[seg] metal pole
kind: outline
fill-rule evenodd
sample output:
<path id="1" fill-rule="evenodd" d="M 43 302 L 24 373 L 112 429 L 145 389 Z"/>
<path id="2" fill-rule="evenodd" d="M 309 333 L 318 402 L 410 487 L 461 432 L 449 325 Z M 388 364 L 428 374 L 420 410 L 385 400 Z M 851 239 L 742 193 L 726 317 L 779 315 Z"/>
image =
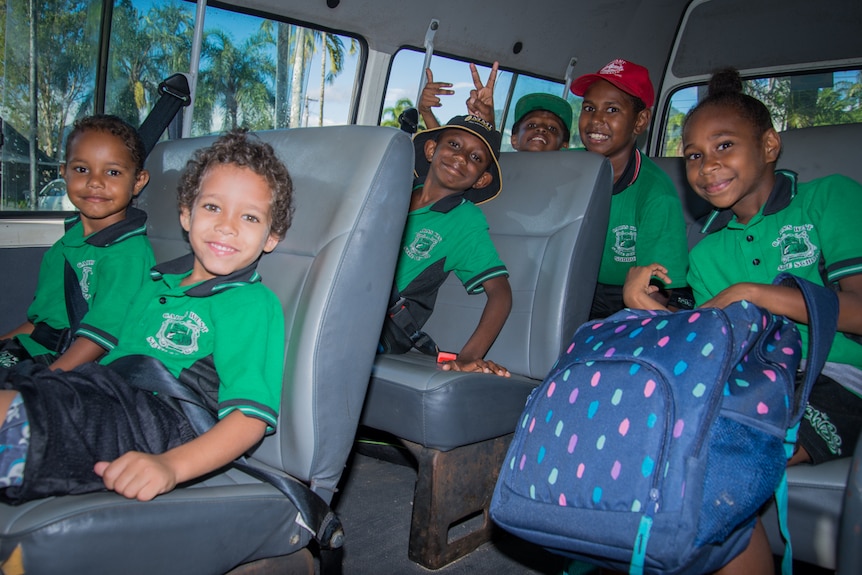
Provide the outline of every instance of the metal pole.
<path id="1" fill-rule="evenodd" d="M 578 61 L 577 57 L 572 57 L 566 69 L 564 77 L 564 83 L 562 95 L 562 99 L 567 99 L 567 95 L 569 94 L 570 87 L 574 73 L 574 69 Z"/>
<path id="2" fill-rule="evenodd" d="M 189 78 L 191 102 L 184 110 L 182 133 L 183 138 L 190 137 L 191 133 L 193 112 L 195 100 L 197 80 L 200 61 L 202 41 L 204 26 L 205 13 L 207 5 L 207 0 L 198 0 L 196 6 L 196 12 L 191 57 L 190 63 Z"/>
<path id="3" fill-rule="evenodd" d="M 420 100 L 422 92 L 426 83 L 425 69 L 429 68 L 434 48 L 434 37 L 439 26 L 439 20 L 435 19 L 432 19 L 427 30 L 424 42 L 424 46 L 426 51 L 420 78 L 419 89 L 417 94 L 416 103 L 417 107 Z"/>
<path id="4" fill-rule="evenodd" d="M 29 72 L 30 106 L 29 156 L 30 172 L 29 176 L 30 192 L 28 200 L 30 209 L 37 209 L 38 176 L 37 153 L 38 115 L 37 96 L 37 66 L 38 62 L 37 45 L 37 26 L 36 21 L 37 15 L 36 0 L 29 0 L 29 28 L 30 68 Z"/>

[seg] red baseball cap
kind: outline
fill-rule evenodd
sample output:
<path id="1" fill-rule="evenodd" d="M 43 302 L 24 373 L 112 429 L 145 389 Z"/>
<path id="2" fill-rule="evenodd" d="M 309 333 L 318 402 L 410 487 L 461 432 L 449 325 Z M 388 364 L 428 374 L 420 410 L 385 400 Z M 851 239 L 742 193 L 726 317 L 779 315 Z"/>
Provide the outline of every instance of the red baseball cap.
<path id="1" fill-rule="evenodd" d="M 583 75 L 573 81 L 570 88 L 574 95 L 583 96 L 589 87 L 598 80 L 605 80 L 621 90 L 642 100 L 649 109 L 654 103 L 654 89 L 649 76 L 648 70 L 644 67 L 622 59 L 615 59 L 600 69 L 597 73 Z"/>

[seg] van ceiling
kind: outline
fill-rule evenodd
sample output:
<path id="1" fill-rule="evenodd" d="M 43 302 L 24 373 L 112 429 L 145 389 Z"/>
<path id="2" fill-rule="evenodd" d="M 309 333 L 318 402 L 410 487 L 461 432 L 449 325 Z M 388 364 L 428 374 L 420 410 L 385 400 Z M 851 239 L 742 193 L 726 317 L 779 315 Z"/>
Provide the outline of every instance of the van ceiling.
<path id="1" fill-rule="evenodd" d="M 372 50 L 393 53 L 405 45 L 422 49 L 427 28 L 433 17 L 441 21 L 435 37 L 435 51 L 484 63 L 499 60 L 503 67 L 562 81 L 571 57 L 578 58 L 575 74 L 594 72 L 610 60 L 620 57 L 633 60 L 655 71 L 653 78 L 657 82 L 666 63 L 676 30 L 688 0 L 340 0 L 334 9 L 327 8 L 327 0 L 227 0 L 225 4 L 235 4 L 301 21 L 313 23 L 364 37 Z M 512 49 L 518 41 L 523 46 L 517 55 Z"/>
<path id="2" fill-rule="evenodd" d="M 484 63 L 499 60 L 503 67 L 561 81 L 571 57 L 578 58 L 575 75 L 594 71 L 612 59 L 622 57 L 646 65 L 656 86 L 660 86 L 674 39 L 690 0 L 229 0 L 224 2 L 364 37 L 372 50 L 391 54 L 406 45 L 422 49 L 427 26 L 434 17 L 441 21 L 435 39 L 435 51 Z M 671 68 L 674 79 L 703 77 L 720 65 L 733 65 L 743 70 L 823 60 L 862 59 L 862 0 L 714 0 L 704 3 L 694 0 L 692 14 Z M 517 42 L 523 47 L 516 54 L 514 48 Z"/>

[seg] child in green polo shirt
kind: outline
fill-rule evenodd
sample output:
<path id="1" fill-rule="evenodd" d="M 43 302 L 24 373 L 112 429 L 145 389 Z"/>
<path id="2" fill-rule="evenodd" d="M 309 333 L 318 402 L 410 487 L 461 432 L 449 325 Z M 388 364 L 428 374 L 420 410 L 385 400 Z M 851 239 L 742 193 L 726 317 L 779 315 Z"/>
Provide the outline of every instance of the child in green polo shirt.
<path id="1" fill-rule="evenodd" d="M 779 272 L 789 272 L 821 285 L 833 286 L 838 292 L 839 304 L 838 330 L 824 367 L 813 388 L 798 434 L 797 450 L 788 464 L 807 462 L 815 464 L 852 455 L 862 426 L 862 347 L 857 336 L 862 335 L 862 243 L 851 233 L 862 220 L 862 185 L 844 176 L 833 175 L 802 184 L 793 172 L 774 169 L 781 150 L 781 139 L 774 129 L 768 108 L 758 100 L 742 93 L 742 81 L 735 69 L 714 74 L 707 98 L 690 111 L 683 125 L 683 142 L 688 180 L 694 190 L 715 208 L 704 226 L 705 237 L 691 251 L 688 279 L 698 306 L 721 308 L 743 299 L 796 321 L 803 339 L 802 350 L 807 350 L 807 312 L 800 291 L 771 284 Z M 773 573 L 772 556 L 765 532 L 758 521 L 748 548 L 719 571 L 724 575 L 732 573 Z M 632 308 L 661 309 L 649 296 L 654 289 L 649 283 L 651 276 L 666 282 L 672 277 L 666 266 L 657 263 L 632 269 L 625 285 L 625 301 Z"/>
<path id="2" fill-rule="evenodd" d="M 420 330 L 432 313 L 439 288 L 450 272 L 454 272 L 470 294 L 486 293 L 487 301 L 479 324 L 454 360 L 443 362 L 443 370 L 478 371 L 508 376 L 508 370 L 484 358 L 508 317 L 512 300 L 507 269 L 499 257 L 488 232 L 488 225 L 481 211 L 475 204 L 492 199 L 500 192 L 502 185 L 498 161 L 500 134 L 482 119 L 468 115 L 455 117 L 443 126 L 421 132 L 414 137 L 417 172 L 426 173 L 414 187 L 395 275 L 395 296 L 384 324 L 380 349 L 384 353 L 403 353 L 414 347 L 428 353 L 437 353 L 432 341 Z"/>
<path id="3" fill-rule="evenodd" d="M 574 80 L 570 88 L 573 93 L 584 98 L 578 124 L 580 138 L 587 150 L 604 155 L 610 160 L 614 176 L 609 221 L 596 288 L 589 319 L 605 317 L 623 309 L 622 288 L 629 268 L 661 259 L 670 270 L 673 284 L 663 285 L 650 296 L 665 304 L 669 303 L 675 307 L 690 307 L 690 303 L 680 298 L 688 263 L 688 249 L 685 226 L 680 200 L 672 181 L 661 169 L 637 148 L 636 141 L 649 125 L 654 97 L 654 90 L 646 68 L 622 59 L 615 59 L 595 73 L 584 75 Z"/>
<path id="4" fill-rule="evenodd" d="M 129 299 L 142 285 L 155 261 L 146 233 L 146 214 L 130 205 L 148 182 L 149 176 L 144 168 L 145 152 L 142 140 L 134 128 L 116 116 L 90 116 L 77 121 L 66 142 L 66 163 L 61 167 L 69 199 L 80 212 L 66 221 L 66 234 L 44 254 L 40 269 L 36 293 L 27 313 L 27 321 L 12 331 L 0 337 L 0 366 L 10 366 L 29 358 L 54 368 L 68 370 L 83 363 L 94 361 L 115 347 Z"/>
<path id="5" fill-rule="evenodd" d="M 152 279 L 136 294 L 125 316 L 118 344 L 100 363 L 88 363 L 63 373 L 33 364 L 0 370 L 0 413 L 6 414 L 0 429 L 0 482 L 6 498 L 16 502 L 56 495 L 110 489 L 129 498 L 148 500 L 185 482 L 227 465 L 274 430 L 280 405 L 285 336 L 282 308 L 276 295 L 261 283 L 256 267 L 261 254 L 272 251 L 288 229 L 292 214 L 292 183 L 287 169 L 269 145 L 238 130 L 221 137 L 209 148 L 199 150 L 186 166 L 179 187 L 180 222 L 188 234 L 192 253 L 152 268 Z M 220 420 L 212 428 L 198 436 L 190 421 L 165 398 L 132 384 L 162 378 L 176 378 Z"/>

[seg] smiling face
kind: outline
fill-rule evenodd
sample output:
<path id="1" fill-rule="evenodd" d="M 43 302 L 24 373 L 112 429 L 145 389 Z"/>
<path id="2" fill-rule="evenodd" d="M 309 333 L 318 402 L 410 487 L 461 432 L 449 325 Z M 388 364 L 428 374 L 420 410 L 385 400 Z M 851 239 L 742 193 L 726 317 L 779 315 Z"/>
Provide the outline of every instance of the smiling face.
<path id="1" fill-rule="evenodd" d="M 772 129 L 768 129 L 759 137 L 753 124 L 728 107 L 711 105 L 699 109 L 687 120 L 683 133 L 683 149 L 688 181 L 697 194 L 717 208 L 731 208 L 741 223 L 745 224 L 756 214 L 767 200 L 774 186 L 774 169 L 781 147 L 779 135 Z"/>
<path id="2" fill-rule="evenodd" d="M 65 165 L 60 169 L 66 184 L 68 198 L 80 212 L 85 236 L 99 231 L 125 218 L 126 210 L 133 197 L 137 196 L 146 184 L 149 176 L 145 170 L 136 173 L 136 165 L 129 150 L 121 138 L 105 131 L 87 130 L 77 134 L 67 147 L 68 153 Z"/>
<path id="3" fill-rule="evenodd" d="M 436 141 L 431 139 L 425 143 L 425 154 L 430 164 L 428 179 L 426 185 L 438 185 L 448 190 L 446 195 L 462 192 L 470 188 L 482 188 L 490 184 L 492 177 L 487 170 L 492 160 L 491 151 L 482 139 L 464 130 L 456 129 L 446 129 L 441 132 Z"/>
<path id="4" fill-rule="evenodd" d="M 614 170 L 615 180 L 621 176 L 627 164 L 636 139 L 647 127 L 651 116 L 650 109 L 644 109 L 636 113 L 632 97 L 605 80 L 596 80 L 586 91 L 578 124 L 580 137 L 587 150 L 601 154 L 610 159 Z"/>
<path id="5" fill-rule="evenodd" d="M 183 227 L 188 233 L 195 260 L 193 272 L 182 284 L 187 285 L 229 274 L 246 267 L 256 260 L 263 252 L 270 252 L 275 248 L 279 240 L 278 236 L 270 232 L 272 193 L 265 179 L 248 168 L 230 164 L 219 164 L 211 166 L 201 180 L 200 191 L 191 209 L 185 207 L 181 209 L 180 219 Z"/>
<path id="6" fill-rule="evenodd" d="M 518 124 L 518 129 L 511 135 L 511 144 L 514 149 L 520 151 L 553 151 L 568 148 L 568 141 L 564 140 L 565 127 L 559 117 L 553 113 L 545 110 L 535 110 L 525 115 Z"/>

